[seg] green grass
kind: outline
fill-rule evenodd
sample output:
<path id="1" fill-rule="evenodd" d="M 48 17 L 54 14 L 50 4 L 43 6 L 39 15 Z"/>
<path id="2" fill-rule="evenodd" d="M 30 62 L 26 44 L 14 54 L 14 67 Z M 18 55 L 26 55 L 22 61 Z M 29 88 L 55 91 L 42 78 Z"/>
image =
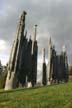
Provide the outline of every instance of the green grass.
<path id="1" fill-rule="evenodd" d="M 67 84 L 62 84 L 49 86 L 36 88 L 26 89 L 18 89 L 10 91 L 6 91 L 0 90 L 0 108 L 72 108 L 72 83 L 65 83 Z"/>

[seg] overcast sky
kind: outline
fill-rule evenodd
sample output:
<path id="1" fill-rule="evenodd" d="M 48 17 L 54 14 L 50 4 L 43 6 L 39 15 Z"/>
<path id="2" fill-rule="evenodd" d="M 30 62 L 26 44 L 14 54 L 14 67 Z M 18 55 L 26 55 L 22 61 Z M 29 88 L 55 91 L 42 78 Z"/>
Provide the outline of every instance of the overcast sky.
<path id="1" fill-rule="evenodd" d="M 41 51 L 44 46 L 46 49 L 46 59 L 48 54 L 47 52 L 48 44 L 48 40 L 51 35 L 52 40 L 55 45 L 57 52 L 60 53 L 64 44 L 67 46 L 67 51 L 68 55 L 69 63 L 72 64 L 72 0 L 0 0 L 0 59 L 1 59 L 3 64 L 6 64 L 8 62 L 11 48 L 13 40 L 14 40 L 15 35 L 17 27 L 18 21 L 19 23 L 19 18 L 23 10 L 27 11 L 26 22 L 26 28 L 28 32 L 28 37 L 32 34 L 33 26 L 33 25 L 38 24 L 37 37 L 39 48 L 39 63 L 41 63 L 41 55 L 42 51 Z M 41 65 L 42 64 L 38 65 L 38 68 L 41 72 Z"/>

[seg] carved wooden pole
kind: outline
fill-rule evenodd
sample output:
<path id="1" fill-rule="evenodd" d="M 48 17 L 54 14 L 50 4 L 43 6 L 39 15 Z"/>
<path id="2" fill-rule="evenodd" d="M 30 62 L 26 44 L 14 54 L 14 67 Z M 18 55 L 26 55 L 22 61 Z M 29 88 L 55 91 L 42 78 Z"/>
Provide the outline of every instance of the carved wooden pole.
<path id="1" fill-rule="evenodd" d="M 20 18 L 20 20 L 17 31 L 16 36 L 16 38 L 14 42 L 13 43 L 13 44 L 11 52 L 9 61 L 8 66 L 8 72 L 6 80 L 5 89 L 5 90 L 9 90 L 15 88 L 16 88 L 17 84 L 17 75 L 19 71 L 19 61 L 21 50 L 21 45 L 24 34 L 25 26 L 25 17 L 26 13 L 24 10 Z"/>

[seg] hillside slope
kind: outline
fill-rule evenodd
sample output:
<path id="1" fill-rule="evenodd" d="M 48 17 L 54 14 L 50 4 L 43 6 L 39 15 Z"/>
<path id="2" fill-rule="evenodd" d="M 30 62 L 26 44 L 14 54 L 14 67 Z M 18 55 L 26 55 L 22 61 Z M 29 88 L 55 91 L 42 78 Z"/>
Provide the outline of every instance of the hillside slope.
<path id="1" fill-rule="evenodd" d="M 0 94 L 0 108 L 72 108 L 72 83 L 65 83 L 67 84 L 62 84 L 50 86 L 36 88 L 28 89 L 18 89 L 10 91 L 2 91 L 1 89 Z"/>

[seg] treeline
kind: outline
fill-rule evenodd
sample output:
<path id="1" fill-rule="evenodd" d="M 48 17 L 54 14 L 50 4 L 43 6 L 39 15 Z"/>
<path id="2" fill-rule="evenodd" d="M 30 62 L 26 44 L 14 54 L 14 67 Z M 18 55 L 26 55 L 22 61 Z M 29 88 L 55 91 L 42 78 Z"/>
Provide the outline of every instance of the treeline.
<path id="1" fill-rule="evenodd" d="M 5 83 L 7 75 L 7 68 L 1 73 L 0 78 L 0 89 L 3 89 L 5 87 Z"/>

